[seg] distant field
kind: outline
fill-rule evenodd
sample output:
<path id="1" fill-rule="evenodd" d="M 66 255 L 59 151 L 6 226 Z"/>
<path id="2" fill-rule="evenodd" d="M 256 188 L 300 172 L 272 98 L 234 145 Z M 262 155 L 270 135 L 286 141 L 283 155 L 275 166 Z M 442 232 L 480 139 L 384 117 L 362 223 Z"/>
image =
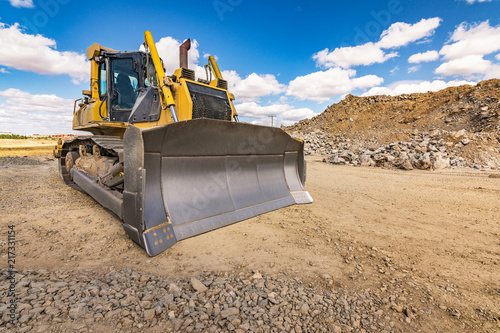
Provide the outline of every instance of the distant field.
<path id="1" fill-rule="evenodd" d="M 57 144 L 57 140 L 49 140 L 45 139 L 41 140 L 33 139 L 0 139 L 0 157 L 11 156 L 29 156 L 52 155 L 53 147 Z"/>

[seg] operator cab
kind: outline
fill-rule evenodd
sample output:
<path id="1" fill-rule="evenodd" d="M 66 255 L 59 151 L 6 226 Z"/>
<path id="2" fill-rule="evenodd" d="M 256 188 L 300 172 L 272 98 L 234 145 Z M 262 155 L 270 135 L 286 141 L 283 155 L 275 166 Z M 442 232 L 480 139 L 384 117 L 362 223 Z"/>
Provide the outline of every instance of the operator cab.
<path id="1" fill-rule="evenodd" d="M 138 51 L 136 52 L 104 52 L 102 60 L 99 66 L 99 89 L 101 102 L 106 102 L 108 120 L 114 122 L 128 122 L 133 123 L 138 122 L 158 120 L 160 112 L 160 101 L 158 93 L 156 75 L 153 62 L 150 55 L 143 52 Z M 103 110 L 99 110 L 101 114 L 104 114 Z"/>

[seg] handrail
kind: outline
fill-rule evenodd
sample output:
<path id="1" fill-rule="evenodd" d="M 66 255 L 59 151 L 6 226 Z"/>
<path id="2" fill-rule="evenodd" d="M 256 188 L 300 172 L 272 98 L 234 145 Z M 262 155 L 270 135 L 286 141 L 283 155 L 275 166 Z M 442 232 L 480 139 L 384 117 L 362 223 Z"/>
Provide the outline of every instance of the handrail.
<path id="1" fill-rule="evenodd" d="M 77 112 L 76 111 L 76 104 L 78 101 L 82 101 L 83 104 L 83 98 L 80 98 L 74 101 L 74 108 L 73 113 Z"/>
<path id="2" fill-rule="evenodd" d="M 99 116 L 100 116 L 102 120 L 106 120 L 107 117 L 103 117 L 101 112 L 101 108 L 104 102 L 107 102 L 107 95 L 102 101 L 99 106 Z"/>

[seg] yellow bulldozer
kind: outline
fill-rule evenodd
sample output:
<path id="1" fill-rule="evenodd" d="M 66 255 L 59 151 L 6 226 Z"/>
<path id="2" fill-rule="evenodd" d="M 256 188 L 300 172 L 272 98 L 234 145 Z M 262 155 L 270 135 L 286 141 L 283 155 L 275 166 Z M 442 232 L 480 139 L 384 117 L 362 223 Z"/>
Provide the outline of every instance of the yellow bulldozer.
<path id="1" fill-rule="evenodd" d="M 54 152 L 58 160 L 59 174 L 66 184 L 89 195 L 120 218 L 127 234 L 151 256 L 157 255 L 180 240 L 206 232 L 286 206 L 313 202 L 312 198 L 304 188 L 306 173 L 302 142 L 292 138 L 281 129 L 240 122 L 233 103 L 234 97 L 228 90 L 214 57 L 210 56 L 206 66 L 206 79 L 195 80 L 194 71 L 188 68 L 189 38 L 180 47 L 180 68 L 167 77 L 150 31 L 145 31 L 144 51 L 121 52 L 95 44 L 86 49 L 91 66 L 90 91 L 83 90 L 84 97 L 75 101 L 73 113 L 73 129 L 93 133 L 59 143 Z"/>

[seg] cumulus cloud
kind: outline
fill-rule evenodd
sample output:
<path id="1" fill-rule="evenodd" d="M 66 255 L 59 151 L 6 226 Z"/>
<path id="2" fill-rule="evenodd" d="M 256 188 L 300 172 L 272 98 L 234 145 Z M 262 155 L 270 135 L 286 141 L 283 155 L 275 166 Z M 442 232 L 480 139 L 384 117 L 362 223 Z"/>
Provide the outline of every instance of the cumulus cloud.
<path id="1" fill-rule="evenodd" d="M 362 65 L 369 65 L 377 63 L 382 63 L 390 59 L 398 56 L 398 52 L 393 52 L 387 53 L 375 44 L 370 42 L 365 44 L 353 47 L 344 47 L 336 48 L 330 52 L 328 48 L 325 49 L 313 55 L 313 59 L 315 60 L 318 67 L 330 68 L 335 67 L 341 67 L 347 69 L 351 67 Z"/>
<path id="2" fill-rule="evenodd" d="M 482 55 L 482 56 L 493 53 L 500 50 L 500 25 L 495 27 L 491 27 L 488 20 L 477 24 L 469 24 L 465 22 L 461 23 L 454 31 L 447 45 L 443 46 L 439 53 L 446 59 L 457 59 L 465 56 L 474 55 Z"/>
<path id="3" fill-rule="evenodd" d="M 0 96 L 7 101 L 1 104 L 1 110 L 6 110 L 7 109 L 15 113 L 21 111 L 26 110 L 38 112 L 63 113 L 72 113 L 74 100 L 64 99 L 52 94 L 50 95 L 42 95 L 44 94 L 35 95 L 13 88 L 11 88 L 0 92 Z"/>
<path id="4" fill-rule="evenodd" d="M 444 89 L 444 88 L 458 86 L 467 84 L 470 85 L 474 85 L 477 83 L 475 82 L 460 80 L 455 80 L 447 82 L 440 80 L 436 80 L 432 81 L 419 81 L 407 82 L 403 81 L 394 83 L 389 87 L 375 87 L 362 94 L 361 96 L 386 95 L 394 96 L 402 94 L 419 93 L 435 92 Z"/>
<path id="5" fill-rule="evenodd" d="M 235 107 L 240 117 L 255 118 L 260 118 L 264 117 L 277 116 L 291 109 L 289 105 L 282 104 L 278 104 L 266 106 L 262 106 L 254 102 L 246 102 L 235 105 Z"/>
<path id="6" fill-rule="evenodd" d="M 21 8 L 34 8 L 33 0 L 8 0 L 10 4 L 14 7 Z"/>
<path id="7" fill-rule="evenodd" d="M 269 117 L 276 117 L 275 124 L 291 125 L 292 124 L 303 119 L 314 117 L 316 114 L 310 108 L 294 108 L 293 106 L 286 104 L 275 104 L 264 106 L 258 104 L 254 102 L 246 102 L 235 105 L 235 107 L 240 117 L 257 119 L 251 123 L 263 125 L 269 125 L 270 123 Z"/>
<path id="8" fill-rule="evenodd" d="M 492 64 L 486 73 L 483 75 L 482 79 L 486 79 L 484 80 L 495 78 L 500 78 L 500 65 L 496 64 Z"/>
<path id="9" fill-rule="evenodd" d="M 500 51 L 500 25 L 495 27 L 491 27 L 488 20 L 477 24 L 469 24 L 465 22 L 461 23 L 454 31 L 447 45 L 443 46 L 439 53 L 447 61 L 440 65 L 435 72 L 444 75 L 469 75 L 478 74 L 482 75 L 486 78 L 491 77 L 491 73 L 497 71 L 498 65 L 488 60 L 484 59 L 484 56 Z"/>
<path id="10" fill-rule="evenodd" d="M 249 75 L 243 80 L 235 70 L 224 70 L 221 74 L 228 83 L 228 90 L 235 95 L 236 100 L 246 102 L 256 101 L 261 97 L 279 94 L 285 91 L 286 85 L 279 83 L 275 76 L 271 74 L 260 74 L 253 73 Z"/>
<path id="11" fill-rule="evenodd" d="M 387 30 L 383 31 L 378 42 L 376 43 L 369 42 L 358 46 L 350 47 L 339 47 L 330 52 L 328 48 L 321 51 L 313 55 L 313 59 L 316 61 L 317 65 L 327 68 L 336 67 L 348 68 L 361 65 L 370 65 L 376 63 L 382 63 L 390 59 L 398 56 L 398 52 L 390 52 L 384 50 L 398 48 L 423 39 L 432 36 L 441 22 L 441 18 L 436 17 L 434 18 L 424 19 L 414 24 L 410 24 L 402 22 L 397 22 L 391 25 Z"/>
<path id="12" fill-rule="evenodd" d="M 251 74 L 244 79 L 241 79 L 234 71 L 231 75 L 227 76 L 229 90 L 234 94 L 237 100 L 246 101 L 254 101 L 261 97 L 278 94 L 285 91 L 285 85 L 278 82 L 278 81 L 274 75 L 268 74 L 259 75 L 255 73 Z M 227 77 L 224 74 L 223 72 L 223 77 Z"/>
<path id="13" fill-rule="evenodd" d="M 327 70 L 315 72 L 304 76 L 300 76 L 291 81 L 285 94 L 294 97 L 300 100 L 310 100 L 318 102 L 325 102 L 330 100 L 333 96 L 346 94 L 355 89 L 364 89 L 378 85 L 383 82 L 383 78 L 373 75 L 367 75 L 355 79 L 356 71 L 351 69 L 346 70 L 339 68 L 331 68 Z"/>
<path id="14" fill-rule="evenodd" d="M 4 68 L 0 68 L 0 73 L 11 73 L 8 71 Z"/>
<path id="15" fill-rule="evenodd" d="M 353 47 L 345 47 L 337 48 L 331 52 L 327 49 L 325 49 L 313 55 L 313 59 L 319 64 L 327 68 L 329 68 L 338 66 L 344 68 L 348 68 L 361 65 L 370 65 L 376 63 L 382 63 L 391 58 L 397 57 L 399 55 L 395 52 L 387 53 L 381 49 L 378 45 L 370 42 L 365 44 Z"/>
<path id="16" fill-rule="evenodd" d="M 64 99 L 55 95 L 33 94 L 17 89 L 11 88 L 0 92 L 0 120 L 1 126 L 11 132 L 19 134 L 43 134 L 66 133 L 71 133 L 73 104 L 73 100 Z"/>
<path id="17" fill-rule="evenodd" d="M 4 46 L 0 48 L 0 65 L 6 66 L 20 70 L 29 71 L 41 74 L 57 75 L 66 74 L 70 76 L 75 84 L 88 80 L 90 68 L 85 55 L 76 52 L 66 51 L 61 52 L 56 50 L 56 42 L 52 39 L 47 38 L 41 35 L 35 35 L 25 34 L 17 23 L 9 26 L 0 22 L 0 45 Z"/>
<path id="18" fill-rule="evenodd" d="M 381 40 L 377 43 L 379 47 L 387 49 L 388 48 L 394 48 L 406 46 L 411 43 L 433 35 L 442 20 L 439 16 L 434 18 L 424 19 L 414 24 L 410 24 L 402 22 L 397 22 L 393 24 L 381 34 Z"/>
<path id="19" fill-rule="evenodd" d="M 492 65 L 491 61 L 486 60 L 480 55 L 468 55 L 463 57 L 446 62 L 440 65 L 435 71 L 436 74 L 449 75 L 464 75 L 468 76 L 473 74 L 477 74 L 486 73 L 490 69 Z"/>
<path id="20" fill-rule="evenodd" d="M 282 119 L 292 121 L 299 121 L 305 119 L 311 118 L 318 114 L 314 113 L 315 112 L 308 108 L 300 108 L 296 109 L 293 109 L 285 112 L 280 115 Z"/>
<path id="21" fill-rule="evenodd" d="M 423 53 L 418 53 L 413 55 L 408 58 L 408 62 L 411 63 L 415 63 L 428 62 L 436 60 L 439 58 L 439 54 L 437 51 L 433 50 L 432 51 L 428 51 Z"/>

